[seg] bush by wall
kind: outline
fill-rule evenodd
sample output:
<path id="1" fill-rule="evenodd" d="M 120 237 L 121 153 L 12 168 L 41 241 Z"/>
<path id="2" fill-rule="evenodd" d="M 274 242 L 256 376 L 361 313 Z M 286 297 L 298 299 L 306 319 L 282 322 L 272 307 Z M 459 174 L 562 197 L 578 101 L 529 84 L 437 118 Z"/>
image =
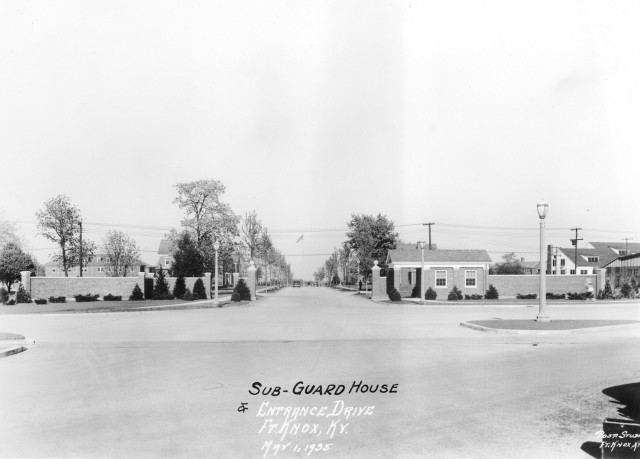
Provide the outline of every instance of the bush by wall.
<path id="1" fill-rule="evenodd" d="M 483 299 L 483 296 L 479 294 L 477 294 L 467 295 L 469 294 L 465 295 L 464 294 L 465 300 L 479 300 Z"/>
<path id="2" fill-rule="evenodd" d="M 397 289 L 394 288 L 388 295 L 391 301 L 401 301 L 401 296 Z"/>
<path id="3" fill-rule="evenodd" d="M 47 299 L 41 298 L 37 298 L 39 299 L 35 299 L 34 302 L 39 305 L 46 304 L 47 304 Z"/>
<path id="4" fill-rule="evenodd" d="M 0 289 L 0 302 L 1 304 L 5 304 L 7 303 L 9 298 L 8 291 L 3 287 L 1 288 Z"/>
<path id="5" fill-rule="evenodd" d="M 51 296 L 48 298 L 48 302 L 51 303 L 66 303 L 66 297 L 62 296 L 57 297 Z"/>
<path id="6" fill-rule="evenodd" d="M 241 299 L 240 294 L 236 291 L 234 290 L 231 296 L 231 301 L 233 302 L 237 302 L 241 301 Z"/>
<path id="7" fill-rule="evenodd" d="M 31 303 L 31 299 L 29 294 L 27 293 L 22 284 L 20 284 L 16 296 L 16 302 L 19 303 Z"/>
<path id="8" fill-rule="evenodd" d="M 122 296 L 120 295 L 115 296 L 115 295 L 108 294 L 103 297 L 104 302 L 105 301 L 120 301 L 122 300 Z"/>
<path id="9" fill-rule="evenodd" d="M 572 293 L 567 293 L 567 299 L 572 300 L 585 300 L 586 298 L 586 293 L 579 293 L 576 292 Z"/>
<path id="10" fill-rule="evenodd" d="M 486 291 L 485 298 L 488 299 L 499 299 L 499 295 L 498 290 L 492 285 L 494 284 L 490 284 L 489 287 L 490 288 Z"/>
<path id="11" fill-rule="evenodd" d="M 183 276 L 179 276 L 176 280 L 173 290 L 173 296 L 177 298 L 183 298 L 187 290 L 185 280 Z"/>
<path id="12" fill-rule="evenodd" d="M 454 284 L 454 286 L 451 291 L 448 295 L 448 300 L 451 301 L 456 301 L 461 300 L 463 299 L 463 295 L 461 291 Z"/>
<path id="13" fill-rule="evenodd" d="M 437 293 L 433 288 L 429 287 L 425 294 L 425 300 L 436 300 L 437 296 Z"/>
<path id="14" fill-rule="evenodd" d="M 546 299 L 552 299 L 554 300 L 565 299 L 565 294 L 556 294 L 549 292 L 547 292 L 546 295 Z"/>
<path id="15" fill-rule="evenodd" d="M 189 289 L 185 287 L 185 292 L 182 297 L 183 300 L 188 301 L 193 301 L 196 299 L 195 297 Z"/>
<path id="16" fill-rule="evenodd" d="M 245 279 L 240 279 L 234 289 L 234 292 L 237 292 L 240 296 L 240 300 L 246 300 L 251 301 L 251 293 L 249 288 L 244 280 Z"/>
<path id="17" fill-rule="evenodd" d="M 522 294 L 518 293 L 516 296 L 517 299 L 535 299 L 537 298 L 537 294 Z"/>
<path id="18" fill-rule="evenodd" d="M 140 301 L 144 300 L 144 296 L 143 293 L 138 284 L 136 284 L 133 290 L 131 295 L 129 296 L 129 300 L 132 301 Z"/>
<path id="19" fill-rule="evenodd" d="M 193 293 L 194 299 L 207 299 L 207 295 L 203 280 L 200 278 L 198 278 L 195 283 L 193 289 Z"/>
<path id="20" fill-rule="evenodd" d="M 418 298 L 420 294 L 419 295 L 418 287 L 417 283 L 413 288 L 411 294 L 411 298 Z"/>
<path id="21" fill-rule="evenodd" d="M 98 300 L 99 296 L 98 294 L 93 295 L 89 294 L 84 295 L 78 294 L 80 295 L 74 295 L 76 302 L 93 302 Z"/>

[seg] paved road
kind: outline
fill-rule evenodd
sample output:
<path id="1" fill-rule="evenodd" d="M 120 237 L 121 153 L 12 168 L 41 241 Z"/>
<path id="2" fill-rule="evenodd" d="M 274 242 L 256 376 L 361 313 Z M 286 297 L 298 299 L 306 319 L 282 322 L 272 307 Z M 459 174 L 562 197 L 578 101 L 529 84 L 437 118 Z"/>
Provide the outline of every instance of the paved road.
<path id="1" fill-rule="evenodd" d="M 511 336 L 486 334 L 458 326 L 461 321 L 493 318 L 534 318 L 536 308 L 398 305 L 376 304 L 355 295 L 322 288 L 295 288 L 263 296 L 257 303 L 220 309 L 134 313 L 3 316 L 0 329 L 33 338 L 37 343 L 27 352 L 0 360 L 0 457 L 264 457 L 307 457 L 312 445 L 322 444 L 329 451 L 314 451 L 312 457 L 456 457 L 589 457 L 580 447 L 594 441 L 604 417 L 618 417 L 617 406 L 601 391 L 612 386 L 640 382 L 637 352 L 640 336 L 638 329 L 556 336 Z M 640 305 L 607 306 L 579 304 L 551 309 L 552 318 L 640 319 Z M 327 407 L 323 413 L 291 419 L 283 426 L 282 412 L 264 416 L 267 401 L 270 407 Z M 299 381 L 313 386 L 345 385 L 340 395 L 295 395 L 294 388 Z M 349 393 L 354 381 L 369 385 L 397 385 L 397 393 Z M 280 396 L 249 394 L 255 381 L 268 388 L 280 387 Z M 347 417 L 342 403 L 360 414 Z M 289 444 L 286 450 L 273 454 L 278 443 Z M 248 403 L 248 412 L 237 412 L 242 401 Z"/>

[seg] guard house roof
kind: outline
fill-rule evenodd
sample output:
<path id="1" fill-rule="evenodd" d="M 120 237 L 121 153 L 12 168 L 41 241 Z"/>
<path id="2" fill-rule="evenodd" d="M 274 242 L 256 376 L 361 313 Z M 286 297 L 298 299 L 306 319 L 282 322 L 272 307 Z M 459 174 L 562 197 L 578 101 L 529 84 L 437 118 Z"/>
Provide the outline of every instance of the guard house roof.
<path id="1" fill-rule="evenodd" d="M 425 263 L 434 262 L 441 262 L 464 263 L 468 262 L 479 263 L 491 263 L 492 261 L 486 250 L 475 250 L 445 249 L 429 250 L 425 248 L 424 253 L 424 259 Z M 422 257 L 422 250 L 412 245 L 406 245 L 389 251 L 386 260 L 387 264 L 396 263 L 421 263 Z"/>

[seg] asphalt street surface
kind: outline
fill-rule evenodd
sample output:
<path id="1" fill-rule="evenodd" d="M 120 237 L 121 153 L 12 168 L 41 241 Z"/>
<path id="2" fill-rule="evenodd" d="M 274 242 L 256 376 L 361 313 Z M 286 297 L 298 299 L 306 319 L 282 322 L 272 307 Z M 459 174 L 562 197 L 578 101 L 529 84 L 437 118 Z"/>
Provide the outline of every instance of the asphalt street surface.
<path id="1" fill-rule="evenodd" d="M 595 445 L 605 417 L 619 417 L 619 405 L 601 391 L 610 387 L 640 382 L 640 328 L 559 335 L 495 335 L 461 327 L 459 322 L 486 319 L 535 319 L 537 307 L 428 306 L 375 303 L 351 293 L 313 287 L 284 289 L 246 305 L 211 309 L 95 314 L 3 315 L 0 331 L 21 334 L 36 341 L 27 351 L 0 360 L 0 457 L 221 457 L 468 458 L 589 457 L 584 445 Z M 640 304 L 610 305 L 582 303 L 548 308 L 552 319 L 640 319 Z"/>

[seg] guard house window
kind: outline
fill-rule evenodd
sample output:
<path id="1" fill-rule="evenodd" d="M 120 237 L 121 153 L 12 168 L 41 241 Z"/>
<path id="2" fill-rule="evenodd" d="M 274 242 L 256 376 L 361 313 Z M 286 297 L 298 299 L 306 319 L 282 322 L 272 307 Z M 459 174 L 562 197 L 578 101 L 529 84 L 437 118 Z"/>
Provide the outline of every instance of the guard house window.
<path id="1" fill-rule="evenodd" d="M 465 283 L 466 287 L 476 287 L 477 285 L 477 272 L 474 270 L 469 270 L 465 271 Z"/>
<path id="2" fill-rule="evenodd" d="M 409 285 L 412 285 L 413 283 L 413 273 L 414 272 L 410 271 L 408 273 L 408 279 Z"/>
<path id="3" fill-rule="evenodd" d="M 446 287 L 447 285 L 447 274 L 446 270 L 436 270 L 435 274 L 436 286 L 437 287 Z"/>
<path id="4" fill-rule="evenodd" d="M 599 260 L 599 258 L 597 257 L 588 257 L 588 262 L 596 262 L 596 264 Z"/>

